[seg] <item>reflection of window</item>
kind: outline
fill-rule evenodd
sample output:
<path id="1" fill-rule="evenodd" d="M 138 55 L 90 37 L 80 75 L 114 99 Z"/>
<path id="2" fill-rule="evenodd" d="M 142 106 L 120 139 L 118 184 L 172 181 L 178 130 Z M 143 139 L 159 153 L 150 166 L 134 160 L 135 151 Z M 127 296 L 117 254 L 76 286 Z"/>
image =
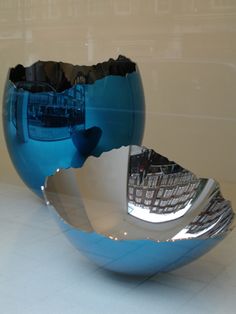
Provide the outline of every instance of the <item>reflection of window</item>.
<path id="1" fill-rule="evenodd" d="M 142 199 L 141 198 L 137 198 L 134 200 L 138 203 L 141 203 Z"/>
<path id="2" fill-rule="evenodd" d="M 236 7 L 236 1 L 234 0 L 212 0 L 212 6 L 215 8 L 229 8 Z"/>
<path id="3" fill-rule="evenodd" d="M 62 93 L 57 93 L 52 90 L 49 85 L 43 83 L 33 84 L 26 82 L 18 82 L 18 88 L 12 93 L 12 101 L 11 116 L 13 124 L 16 127 L 18 136 L 24 140 L 29 137 L 32 139 L 42 141 L 51 141 L 69 138 L 73 132 L 82 130 L 84 125 L 84 89 L 77 84 L 73 88 Z M 24 85 L 24 91 L 22 88 Z"/>
<path id="4" fill-rule="evenodd" d="M 4 0 L 6 1 L 1 1 L 0 5 L 0 9 L 13 9 L 15 4 L 13 0 L 7 0 L 9 1 Z"/>
<path id="5" fill-rule="evenodd" d="M 24 0 L 20 2 L 20 7 L 21 5 L 23 15 L 25 20 L 33 20 L 35 18 L 34 13 L 34 9 L 33 11 L 34 5 L 34 1 L 32 0 L 27 0 L 29 1 Z"/>
<path id="6" fill-rule="evenodd" d="M 141 197 L 142 195 L 142 190 L 138 190 L 137 188 L 136 192 L 136 196 Z"/>
<path id="7" fill-rule="evenodd" d="M 108 4 L 109 4 L 107 0 L 89 0 L 88 3 L 88 10 L 89 14 L 98 15 L 102 14 L 103 13 L 104 13 L 107 8 Z"/>
<path id="8" fill-rule="evenodd" d="M 71 17 L 75 17 L 79 16 L 79 8 L 80 4 L 76 1 L 72 0 L 70 0 L 70 2 L 68 6 L 67 5 L 68 12 L 68 16 Z"/>
<path id="9" fill-rule="evenodd" d="M 158 13 L 168 13 L 170 10 L 170 0 L 155 0 L 155 12 Z"/>
<path id="10" fill-rule="evenodd" d="M 129 188 L 129 193 L 132 194 L 133 194 L 134 190 L 134 188 L 130 187 Z"/>
<path id="11" fill-rule="evenodd" d="M 130 15 L 131 13 L 131 1 L 129 0 L 114 0 L 114 8 L 115 14 L 122 15 Z"/>
<path id="12" fill-rule="evenodd" d="M 59 18 L 60 16 L 60 7 L 57 1 L 58 0 L 49 0 L 48 5 L 48 19 L 50 19 Z"/>
<path id="13" fill-rule="evenodd" d="M 146 198 L 152 199 L 151 198 L 153 197 L 154 193 L 154 191 L 147 191 L 146 194 Z"/>
<path id="14" fill-rule="evenodd" d="M 194 11 L 195 7 L 195 0 L 182 0 L 182 4 L 181 2 L 182 8 L 181 6 L 182 12 L 190 12 Z"/>
<path id="15" fill-rule="evenodd" d="M 145 200 L 144 203 L 146 205 L 151 205 L 151 200 Z"/>

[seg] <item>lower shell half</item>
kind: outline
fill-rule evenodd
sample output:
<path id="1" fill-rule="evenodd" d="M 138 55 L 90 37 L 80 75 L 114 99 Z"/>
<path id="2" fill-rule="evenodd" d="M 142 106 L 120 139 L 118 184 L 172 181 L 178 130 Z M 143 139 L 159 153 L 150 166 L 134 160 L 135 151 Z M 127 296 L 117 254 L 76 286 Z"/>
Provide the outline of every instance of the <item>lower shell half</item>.
<path id="1" fill-rule="evenodd" d="M 76 169 L 58 170 L 54 175 L 47 177 L 44 188 L 44 196 L 49 207 L 61 227 L 74 246 L 90 259 L 100 266 L 113 271 L 133 275 L 149 275 L 159 272 L 165 272 L 175 269 L 188 263 L 203 255 L 223 239 L 231 231 L 234 215 L 230 202 L 224 199 L 220 192 L 218 183 L 212 179 L 201 179 L 179 165 L 150 149 L 133 145 L 113 150 L 102 154 L 99 158 L 89 157 L 82 168 Z"/>

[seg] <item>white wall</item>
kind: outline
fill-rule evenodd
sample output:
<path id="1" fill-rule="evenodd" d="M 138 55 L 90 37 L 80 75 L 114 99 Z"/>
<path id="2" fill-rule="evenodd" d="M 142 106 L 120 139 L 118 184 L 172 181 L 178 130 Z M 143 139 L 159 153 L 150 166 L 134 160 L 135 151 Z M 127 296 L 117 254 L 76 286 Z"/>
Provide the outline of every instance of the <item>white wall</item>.
<path id="1" fill-rule="evenodd" d="M 236 2 L 224 0 L 220 2 L 212 0 L 98 0 L 0 0 L 0 98 L 2 93 L 8 68 L 19 63 L 29 65 L 36 60 L 60 60 L 77 64 L 92 64 L 123 54 L 137 62 L 141 71 L 145 91 L 147 110 L 147 122 L 144 143 L 203 177 L 213 177 L 222 182 L 236 183 L 236 87 Z M 8 158 L 1 129 L 0 134 L 0 181 L 21 184 Z"/>

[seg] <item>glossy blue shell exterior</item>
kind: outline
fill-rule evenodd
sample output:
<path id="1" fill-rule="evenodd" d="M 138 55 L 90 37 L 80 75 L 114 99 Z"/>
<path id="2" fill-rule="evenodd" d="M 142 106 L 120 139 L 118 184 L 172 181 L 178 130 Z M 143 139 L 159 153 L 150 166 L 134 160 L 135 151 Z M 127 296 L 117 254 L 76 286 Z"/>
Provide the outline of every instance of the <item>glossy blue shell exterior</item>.
<path id="1" fill-rule="evenodd" d="M 13 163 L 19 175 L 26 185 L 38 195 L 42 196 L 41 188 L 44 184 L 46 177 L 55 173 L 58 168 L 63 169 L 72 167 L 77 168 L 81 167 L 89 155 L 99 156 L 104 152 L 127 145 L 141 143 L 144 129 L 145 114 L 144 107 L 144 96 L 140 75 L 138 70 L 123 76 L 109 75 L 90 84 L 76 84 L 69 89 L 60 93 L 53 91 L 41 93 L 32 93 L 18 88 L 8 79 L 5 90 L 3 113 L 3 121 L 5 137 L 9 153 Z M 68 128 L 69 127 L 54 128 L 50 125 L 49 134 L 45 134 L 45 127 L 31 125 L 30 118 L 33 122 L 33 113 L 29 111 L 29 102 L 34 103 L 38 106 L 46 99 L 46 101 L 52 100 L 59 109 L 63 107 L 64 102 L 70 100 L 75 108 L 76 104 L 83 115 L 79 125 Z M 58 134 L 58 128 L 62 134 Z"/>

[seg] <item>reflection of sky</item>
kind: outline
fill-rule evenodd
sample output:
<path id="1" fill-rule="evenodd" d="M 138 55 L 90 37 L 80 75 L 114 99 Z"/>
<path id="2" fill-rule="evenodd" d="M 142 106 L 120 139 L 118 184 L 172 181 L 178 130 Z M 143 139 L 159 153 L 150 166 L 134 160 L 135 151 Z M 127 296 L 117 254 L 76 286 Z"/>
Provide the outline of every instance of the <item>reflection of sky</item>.
<path id="1" fill-rule="evenodd" d="M 177 211 L 178 212 L 174 212 L 167 214 L 162 214 L 152 213 L 151 214 L 150 209 L 145 209 L 144 207 L 136 206 L 135 204 L 129 203 L 128 204 L 128 213 L 135 217 L 140 219 L 146 221 L 154 223 L 160 223 L 172 221 L 177 219 L 180 218 L 185 215 L 191 206 L 191 202 L 189 202 L 184 208 Z"/>

